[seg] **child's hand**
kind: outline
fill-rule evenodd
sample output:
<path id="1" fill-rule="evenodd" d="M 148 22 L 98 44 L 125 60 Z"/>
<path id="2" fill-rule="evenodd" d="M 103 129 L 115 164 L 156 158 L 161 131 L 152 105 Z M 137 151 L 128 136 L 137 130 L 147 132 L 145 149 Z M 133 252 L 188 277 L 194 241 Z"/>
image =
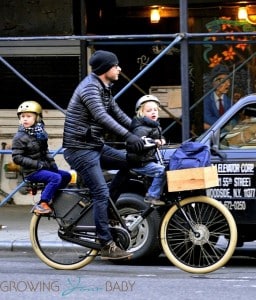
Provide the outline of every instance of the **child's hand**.
<path id="1" fill-rule="evenodd" d="M 165 139 L 156 139 L 155 142 L 156 143 L 158 147 L 166 144 L 166 143 Z"/>

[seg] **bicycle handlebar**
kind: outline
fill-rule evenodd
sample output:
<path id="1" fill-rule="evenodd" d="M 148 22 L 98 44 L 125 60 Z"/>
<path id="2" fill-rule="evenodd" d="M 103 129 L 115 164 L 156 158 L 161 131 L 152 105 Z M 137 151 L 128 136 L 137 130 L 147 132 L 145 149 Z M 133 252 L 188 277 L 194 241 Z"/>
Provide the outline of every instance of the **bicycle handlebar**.
<path id="1" fill-rule="evenodd" d="M 149 138 L 145 136 L 141 137 L 142 141 L 143 139 L 144 144 L 144 148 L 153 148 L 157 146 L 156 142 L 151 138 Z"/>

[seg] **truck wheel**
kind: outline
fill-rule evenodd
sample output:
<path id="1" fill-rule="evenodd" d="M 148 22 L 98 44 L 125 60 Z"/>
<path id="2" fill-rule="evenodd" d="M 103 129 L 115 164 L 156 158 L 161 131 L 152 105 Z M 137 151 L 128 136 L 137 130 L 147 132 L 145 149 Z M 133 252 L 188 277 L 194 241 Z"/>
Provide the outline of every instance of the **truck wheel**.
<path id="1" fill-rule="evenodd" d="M 159 240 L 159 236 L 160 216 L 156 209 L 131 233 L 131 243 L 129 249 L 126 251 L 133 253 L 132 258 L 128 262 L 133 262 L 133 263 L 145 261 L 149 259 L 149 257 L 151 261 L 153 257 L 158 257 L 162 250 L 160 244 Z M 141 211 L 145 210 L 149 206 L 144 202 L 144 198 L 140 195 L 131 193 L 125 193 L 120 195 L 116 205 L 120 214 L 125 221 L 127 225 L 131 224 L 133 221 L 141 215 Z M 118 259 L 117 263 L 121 261 Z M 127 260 L 125 261 L 127 264 Z"/>

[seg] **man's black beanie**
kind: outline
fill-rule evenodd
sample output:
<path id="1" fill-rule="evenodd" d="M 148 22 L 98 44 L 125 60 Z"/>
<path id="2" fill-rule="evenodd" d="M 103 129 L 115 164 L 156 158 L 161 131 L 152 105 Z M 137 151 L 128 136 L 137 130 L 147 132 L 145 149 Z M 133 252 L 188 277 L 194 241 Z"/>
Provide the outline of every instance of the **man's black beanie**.
<path id="1" fill-rule="evenodd" d="M 93 72 L 98 75 L 100 75 L 106 72 L 115 65 L 118 65 L 118 60 L 117 56 L 113 53 L 108 51 L 101 50 L 97 50 L 97 51 L 93 53 L 89 61 L 89 65 L 90 64 L 92 68 L 92 72 Z"/>

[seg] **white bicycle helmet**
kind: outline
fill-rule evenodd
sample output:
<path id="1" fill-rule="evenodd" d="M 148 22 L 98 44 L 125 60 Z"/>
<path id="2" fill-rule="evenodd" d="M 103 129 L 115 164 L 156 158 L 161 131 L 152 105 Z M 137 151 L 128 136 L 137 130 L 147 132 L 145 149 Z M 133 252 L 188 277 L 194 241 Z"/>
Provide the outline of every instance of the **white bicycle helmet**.
<path id="1" fill-rule="evenodd" d="M 137 112 L 141 106 L 145 103 L 149 101 L 153 101 L 157 103 L 160 107 L 160 102 L 158 98 L 156 96 L 152 95 L 145 95 L 140 98 L 139 99 L 136 104 L 135 107 L 135 112 Z"/>

